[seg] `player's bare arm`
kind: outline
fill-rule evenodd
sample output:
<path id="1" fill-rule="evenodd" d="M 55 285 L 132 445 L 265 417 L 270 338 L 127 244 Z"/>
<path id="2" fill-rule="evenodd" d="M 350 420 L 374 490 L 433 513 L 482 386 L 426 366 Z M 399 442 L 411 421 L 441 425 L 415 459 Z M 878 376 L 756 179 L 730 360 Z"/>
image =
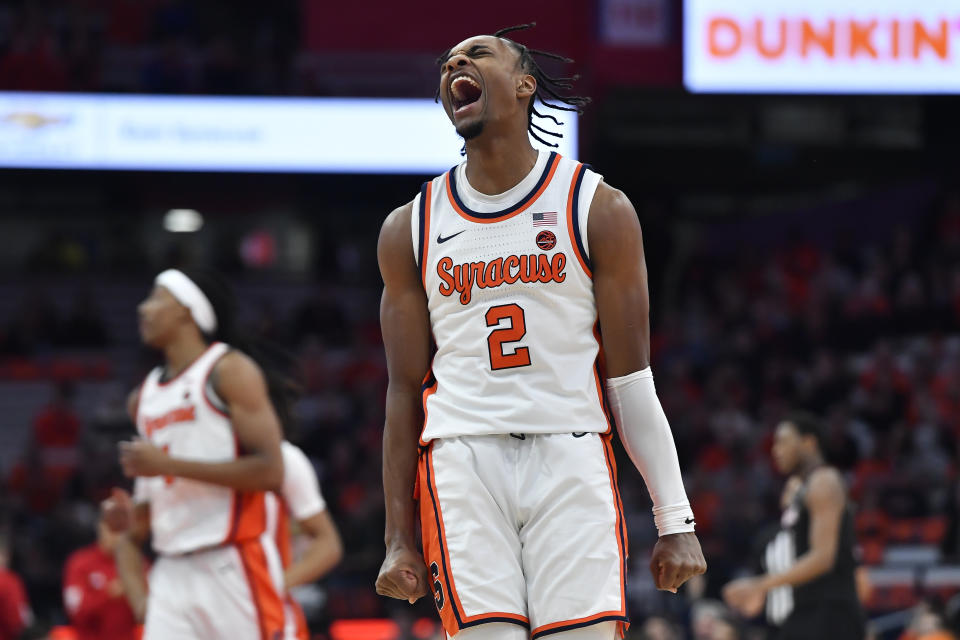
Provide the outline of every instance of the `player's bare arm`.
<path id="1" fill-rule="evenodd" d="M 121 444 L 121 463 L 128 477 L 165 475 L 206 482 L 244 491 L 279 490 L 283 480 L 283 465 L 280 447 L 281 435 L 279 421 L 270 400 L 264 376 L 258 365 L 246 355 L 232 350 L 222 358 L 213 369 L 212 378 L 215 391 L 228 407 L 231 423 L 243 454 L 234 460 L 214 463 L 186 460 L 172 457 L 151 443 L 141 440 Z"/>
<path id="2" fill-rule="evenodd" d="M 110 497 L 101 503 L 101 511 L 107 525 L 116 533 L 124 533 L 126 537 L 134 546 L 138 547 L 146 542 L 150 533 L 150 512 L 149 503 L 135 504 L 127 490 L 120 488 L 114 488 Z M 129 418 L 135 423 L 141 388 L 137 387 L 128 394 L 126 406 Z"/>
<path id="3" fill-rule="evenodd" d="M 148 590 L 145 571 L 145 563 L 141 547 L 149 535 L 149 503 L 134 504 L 129 493 L 122 489 L 114 488 L 110 497 L 101 504 L 102 517 L 112 531 L 118 534 L 113 550 L 117 570 L 118 578 L 122 586 L 122 593 L 127 600 L 138 622 L 144 622 Z"/>
<path id="4" fill-rule="evenodd" d="M 386 516 L 385 540 L 386 556 L 375 585 L 379 594 L 412 602 L 427 593 L 427 570 L 415 539 L 416 504 L 413 495 L 417 470 L 419 434 L 423 418 L 421 403 L 421 383 L 429 368 L 430 346 L 430 328 L 426 297 L 414 258 L 410 231 L 412 205 L 408 204 L 392 212 L 382 227 L 378 244 L 378 259 L 384 284 L 380 315 L 389 377 L 383 443 L 383 480 Z"/>
<path id="5" fill-rule="evenodd" d="M 810 513 L 809 550 L 799 558 L 793 566 L 785 572 L 735 580 L 724 588 L 724 598 L 735 606 L 740 603 L 755 600 L 761 595 L 776 587 L 783 585 L 796 586 L 810 581 L 830 571 L 836 559 L 841 521 L 845 504 L 845 492 L 843 483 L 837 471 L 832 468 L 820 468 L 810 475 L 805 503 Z"/>
<path id="6" fill-rule="evenodd" d="M 312 516 L 298 521 L 301 532 L 310 538 L 310 544 L 301 556 L 287 568 L 284 574 L 284 583 L 286 589 L 315 581 L 325 575 L 339 563 L 343 555 L 343 546 L 339 532 L 328 511 L 324 510 Z"/>
<path id="7" fill-rule="evenodd" d="M 145 618 L 148 594 L 144 557 L 140 547 L 134 540 L 131 535 L 119 536 L 113 550 L 118 577 L 123 588 L 123 594 L 130 606 L 136 620 L 142 623 Z"/>
<path id="8" fill-rule="evenodd" d="M 593 279 L 608 377 L 618 378 L 639 372 L 649 367 L 649 298 L 641 228 L 635 210 L 626 196 L 620 191 L 601 182 L 593 199 L 588 220 L 588 237 L 590 256 L 593 266 Z M 706 564 L 696 535 L 690 532 L 661 535 L 653 551 L 650 567 L 657 588 L 674 591 L 691 577 L 705 572 Z M 628 450 L 644 477 L 651 494 L 655 498 L 653 480 L 638 461 L 635 451 Z M 663 443 L 646 445 L 676 455 L 674 442 L 668 437 Z M 637 424 L 618 424 L 625 446 L 630 439 L 625 431 L 638 428 Z"/>

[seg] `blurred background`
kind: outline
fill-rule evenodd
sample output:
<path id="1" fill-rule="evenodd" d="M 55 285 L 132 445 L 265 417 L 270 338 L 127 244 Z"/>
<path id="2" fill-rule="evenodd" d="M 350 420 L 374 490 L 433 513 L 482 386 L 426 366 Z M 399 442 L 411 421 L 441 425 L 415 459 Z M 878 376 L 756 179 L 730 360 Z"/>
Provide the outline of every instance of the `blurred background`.
<path id="1" fill-rule="evenodd" d="M 94 540 L 99 503 L 113 486 L 129 486 L 118 469 L 116 443 L 134 434 L 123 401 L 154 361 L 139 345 L 134 311 L 159 269 L 203 265 L 228 273 L 241 299 L 243 325 L 294 352 L 304 389 L 293 439 L 309 454 L 346 545 L 345 559 L 327 579 L 298 593 L 317 639 L 439 638 L 430 599 L 413 606 L 377 597 L 372 588 L 384 552 L 380 449 L 386 374 L 378 321 L 377 232 L 386 213 L 411 199 L 422 182 L 458 161 L 459 143 L 432 102 L 438 79 L 436 55 L 468 36 L 535 19 L 539 25 L 516 40 L 575 58 L 579 92 L 595 100 L 579 120 L 567 124 L 569 150 L 627 193 L 640 215 L 650 276 L 653 363 L 660 399 L 674 431 L 710 572 L 676 597 L 655 591 L 646 566 L 656 534 L 643 481 L 625 458 L 619 466 L 631 546 L 629 638 L 719 640 L 766 638 L 762 620 L 742 621 L 722 605 L 718 591 L 729 579 L 757 571 L 767 530 L 778 522 L 782 485 L 768 455 L 773 427 L 787 410 L 800 405 L 822 415 L 828 433 L 827 456 L 845 474 L 855 504 L 862 596 L 876 639 L 951 638 L 960 618 L 960 494 L 956 476 L 960 422 L 960 158 L 960 11 L 957 0 L 900 1 L 700 0 L 486 0 L 482 4 L 215 0 L 42 0 L 0 3 L 0 329 L 0 559 L 25 585 L 36 638 L 68 621 L 62 594 L 63 565 L 70 552 Z M 441 133 L 419 135 L 400 112 L 425 107 Z M 367 110 L 347 127 L 336 118 L 361 107 Z"/>

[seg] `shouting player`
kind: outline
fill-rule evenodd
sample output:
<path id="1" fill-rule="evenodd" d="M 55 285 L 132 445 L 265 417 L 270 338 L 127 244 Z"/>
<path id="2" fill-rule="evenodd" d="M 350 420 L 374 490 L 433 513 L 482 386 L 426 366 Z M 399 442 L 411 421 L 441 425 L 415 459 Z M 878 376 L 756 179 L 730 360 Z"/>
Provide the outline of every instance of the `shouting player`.
<path id="1" fill-rule="evenodd" d="M 145 625 L 145 640 L 187 639 L 274 640 L 284 634 L 283 571 L 279 552 L 267 528 L 267 492 L 281 489 L 284 472 L 276 380 L 249 356 L 225 343 L 232 338 L 232 297 L 228 287 L 212 274 L 189 274 L 170 269 L 159 274 L 149 295 L 138 307 L 140 333 L 145 344 L 163 352 L 164 364 L 151 371 L 139 389 L 131 394 L 129 408 L 141 438 L 121 445 L 120 461 L 126 475 L 135 479 L 133 514 L 118 499 L 105 514 L 115 529 L 131 528 L 130 537 L 143 541 L 149 529 L 158 558 L 150 573 Z M 139 575 L 139 550 L 128 540 L 118 548 L 118 566 L 131 575 Z"/>
<path id="2" fill-rule="evenodd" d="M 466 161 L 424 185 L 413 201 L 390 214 L 381 231 L 377 255 L 385 284 L 380 315 L 389 371 L 383 451 L 383 479 L 386 507 L 386 555 L 376 585 L 380 594 L 411 601 L 430 593 L 448 634 L 460 640 L 483 638 L 518 640 L 556 634 L 559 639 L 611 639 L 627 625 L 625 583 L 627 544 L 611 440 L 615 428 L 650 490 L 659 535 L 649 566 L 658 589 L 673 591 L 705 567 L 669 426 L 656 395 L 649 360 L 648 290 L 640 226 L 631 202 L 583 164 L 531 146 L 530 136 L 557 135 L 538 125 L 537 101 L 575 112 L 587 99 L 562 95 L 572 79 L 549 77 L 535 62 L 536 52 L 502 35 L 527 25 L 461 41 L 441 57 L 438 97 L 465 145 Z M 423 554 L 414 539 L 418 504 Z"/>

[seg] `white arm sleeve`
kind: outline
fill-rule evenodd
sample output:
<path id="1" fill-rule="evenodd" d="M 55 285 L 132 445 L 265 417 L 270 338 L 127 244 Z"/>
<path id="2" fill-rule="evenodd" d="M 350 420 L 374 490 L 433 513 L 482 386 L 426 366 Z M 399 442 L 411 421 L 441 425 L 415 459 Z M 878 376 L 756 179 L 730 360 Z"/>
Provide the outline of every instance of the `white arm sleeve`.
<path id="1" fill-rule="evenodd" d="M 620 437 L 627 453 L 643 477 L 652 500 L 654 519 L 660 536 L 694 531 L 694 519 L 684 487 L 675 444 L 670 427 L 656 393 L 651 368 L 647 368 L 630 374 L 607 380 L 608 395 L 617 424 Z"/>
<path id="2" fill-rule="evenodd" d="M 284 476 L 282 488 L 282 496 L 293 518 L 297 521 L 301 521 L 313 516 L 325 510 L 326 505 L 320 491 L 317 476 L 311 463 L 303 451 L 291 443 L 284 441 L 281 448 L 283 456 L 284 468 Z"/>

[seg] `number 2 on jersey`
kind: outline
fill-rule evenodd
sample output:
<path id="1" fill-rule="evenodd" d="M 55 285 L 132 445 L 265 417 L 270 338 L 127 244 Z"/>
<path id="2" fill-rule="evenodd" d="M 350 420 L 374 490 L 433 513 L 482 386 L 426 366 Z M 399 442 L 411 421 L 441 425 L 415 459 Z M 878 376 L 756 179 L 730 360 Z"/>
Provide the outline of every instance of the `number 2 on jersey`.
<path id="1" fill-rule="evenodd" d="M 492 330 L 488 337 L 488 347 L 491 370 L 499 370 L 527 366 L 531 364 L 528 347 L 516 346 L 511 353 L 505 353 L 504 343 L 516 342 L 522 339 L 526 333 L 524 309 L 516 304 L 512 303 L 490 307 L 484 316 L 488 327 L 498 326 L 503 319 L 510 319 L 510 325 Z"/>

